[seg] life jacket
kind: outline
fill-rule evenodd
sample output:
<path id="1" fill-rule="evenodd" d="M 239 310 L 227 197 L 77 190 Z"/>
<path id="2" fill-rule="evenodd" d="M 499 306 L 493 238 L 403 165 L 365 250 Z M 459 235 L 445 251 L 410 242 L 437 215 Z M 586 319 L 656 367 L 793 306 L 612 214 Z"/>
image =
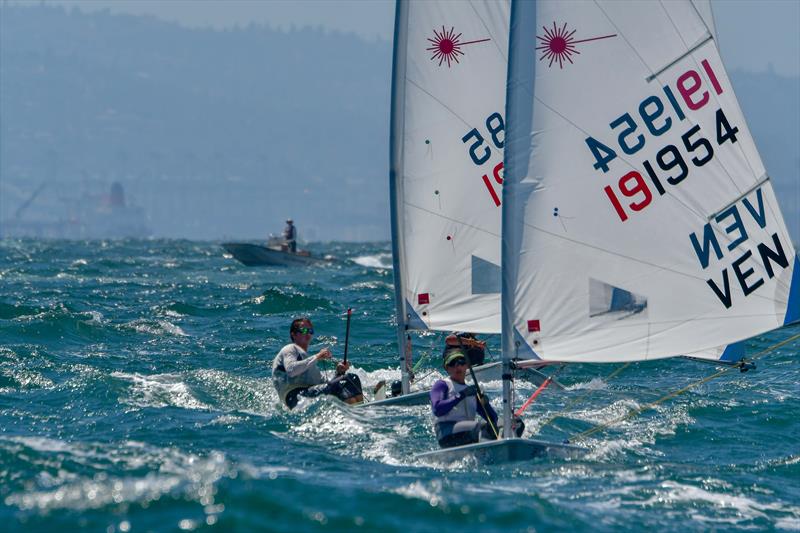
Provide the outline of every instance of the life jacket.
<path id="1" fill-rule="evenodd" d="M 454 423 L 462 421 L 474 421 L 477 414 L 477 400 L 476 396 L 469 396 L 459 402 L 446 414 L 434 418 L 435 427 L 437 435 L 440 439 L 445 435 L 449 433 L 447 430 L 443 431 L 443 427 L 450 427 Z M 447 398 L 457 397 L 462 390 L 469 386 L 465 384 L 454 383 L 449 377 L 442 380 L 447 384 L 448 389 Z"/>

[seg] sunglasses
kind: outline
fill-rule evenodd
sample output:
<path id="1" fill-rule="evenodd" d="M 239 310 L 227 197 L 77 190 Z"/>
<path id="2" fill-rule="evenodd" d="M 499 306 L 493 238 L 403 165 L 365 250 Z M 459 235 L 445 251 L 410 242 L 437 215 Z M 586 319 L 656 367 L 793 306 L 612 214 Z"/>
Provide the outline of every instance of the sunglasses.
<path id="1" fill-rule="evenodd" d="M 458 366 L 462 366 L 466 365 L 466 359 L 462 358 L 458 358 L 448 363 L 447 366 L 448 367 L 452 368 Z"/>
<path id="2" fill-rule="evenodd" d="M 313 328 L 301 327 L 296 329 L 297 332 L 304 335 L 309 334 L 307 335 L 312 335 L 315 333 L 314 332 Z"/>

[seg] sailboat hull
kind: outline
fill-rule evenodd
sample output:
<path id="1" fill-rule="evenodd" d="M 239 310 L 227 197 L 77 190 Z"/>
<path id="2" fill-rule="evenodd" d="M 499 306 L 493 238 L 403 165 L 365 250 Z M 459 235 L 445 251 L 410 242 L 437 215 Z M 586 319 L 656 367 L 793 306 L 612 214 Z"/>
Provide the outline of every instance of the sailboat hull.
<path id="1" fill-rule="evenodd" d="M 482 442 L 427 452 L 415 455 L 415 459 L 437 463 L 449 463 L 461 460 L 468 457 L 474 457 L 480 464 L 499 464 L 513 462 L 525 461 L 543 457 L 558 457 L 565 458 L 581 456 L 586 453 L 587 449 L 577 446 L 539 440 L 516 438 Z"/>
<path id="2" fill-rule="evenodd" d="M 364 403 L 359 405 L 366 406 L 380 407 L 391 406 L 412 406 L 428 404 L 430 400 L 429 394 L 431 389 L 426 389 L 407 394 L 388 398 L 381 400 Z M 480 381 L 495 381 L 501 379 L 502 365 L 499 361 L 478 366 L 473 368 Z M 546 375 L 534 369 L 525 369 L 522 377 L 528 379 L 538 386 L 542 384 L 547 378 Z M 550 386 L 559 389 L 563 389 L 563 385 L 553 380 Z M 467 379 L 471 384 L 471 378 L 468 374 Z"/>

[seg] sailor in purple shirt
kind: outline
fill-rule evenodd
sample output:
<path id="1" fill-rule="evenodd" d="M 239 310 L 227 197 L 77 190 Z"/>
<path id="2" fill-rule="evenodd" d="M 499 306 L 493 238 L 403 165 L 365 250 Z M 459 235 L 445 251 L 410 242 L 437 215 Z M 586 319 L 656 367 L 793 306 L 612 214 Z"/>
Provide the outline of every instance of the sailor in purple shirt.
<path id="1" fill-rule="evenodd" d="M 498 416 L 485 397 L 483 402 L 478 401 L 476 385 L 466 385 L 467 360 L 465 354 L 457 349 L 446 352 L 443 363 L 449 377 L 435 383 L 430 393 L 431 404 L 434 417 L 436 434 L 440 446 L 444 448 L 477 442 L 482 439 L 496 439 L 496 435 Z M 480 415 L 484 420 L 476 419 L 476 415 Z"/>

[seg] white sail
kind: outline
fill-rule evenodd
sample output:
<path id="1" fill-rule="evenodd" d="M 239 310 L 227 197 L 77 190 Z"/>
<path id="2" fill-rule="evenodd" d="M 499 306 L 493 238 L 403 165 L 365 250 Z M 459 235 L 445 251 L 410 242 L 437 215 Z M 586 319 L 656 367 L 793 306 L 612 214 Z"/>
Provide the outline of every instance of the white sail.
<path id="1" fill-rule="evenodd" d="M 519 353 L 554 361 L 618 362 L 690 354 L 712 359 L 732 357 L 740 341 L 800 319 L 800 267 L 772 188 L 724 68 L 713 35 L 713 22 L 704 21 L 702 3 L 689 1 L 627 2 L 620 1 L 515 3 L 511 32 L 503 228 L 504 346 L 516 346 Z"/>
<path id="2" fill-rule="evenodd" d="M 716 27 L 711 4 L 711 0 L 691 0 L 695 8 L 700 16 L 703 20 L 715 41 L 717 41 Z"/>
<path id="3" fill-rule="evenodd" d="M 509 2 L 463 2 L 441 1 L 410 2 L 398 1 L 396 21 L 392 124 L 392 192 L 393 246 L 398 304 L 398 321 L 403 329 L 466 330 L 481 333 L 500 333 L 500 204 L 504 139 L 504 111 L 508 40 Z"/>

